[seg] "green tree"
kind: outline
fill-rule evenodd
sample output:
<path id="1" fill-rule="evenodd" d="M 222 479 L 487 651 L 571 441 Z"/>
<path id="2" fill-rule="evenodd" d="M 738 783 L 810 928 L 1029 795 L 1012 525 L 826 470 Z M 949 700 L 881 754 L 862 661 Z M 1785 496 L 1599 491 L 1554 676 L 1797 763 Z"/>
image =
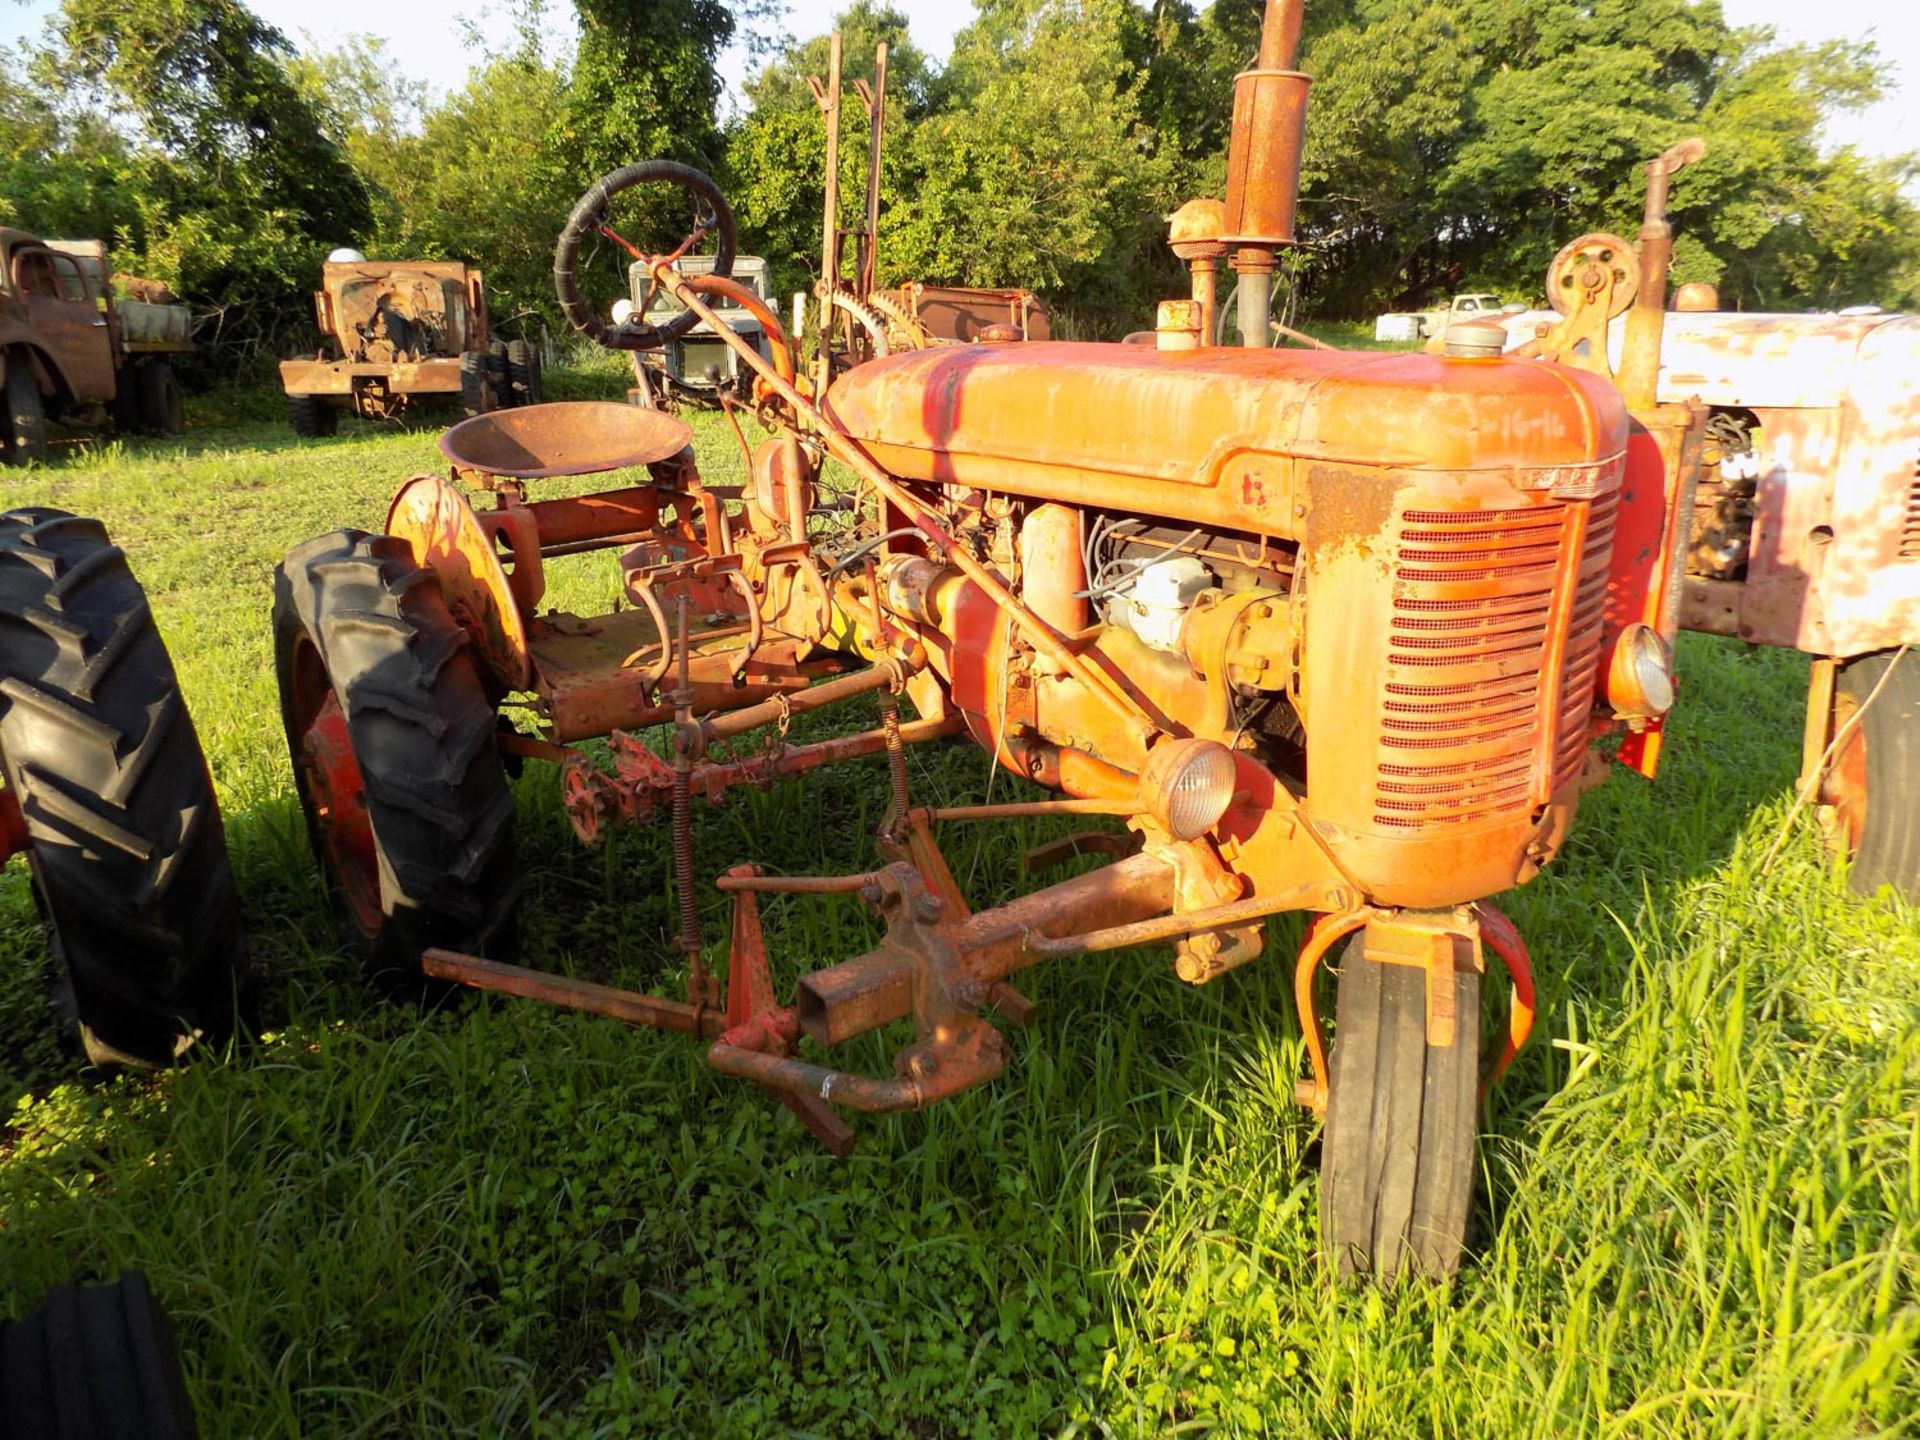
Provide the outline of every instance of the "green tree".
<path id="1" fill-rule="evenodd" d="M 236 0 L 65 0 L 55 28 L 59 46 L 46 57 L 54 78 L 79 89 L 96 87 L 137 118 L 146 138 L 173 158 L 182 181 L 200 190 L 197 199 L 287 213 L 309 236 L 344 241 L 364 236 L 372 219 L 365 188 L 344 153 L 323 128 L 320 115 L 285 67 L 294 52 L 284 36 Z"/>
<path id="2" fill-rule="evenodd" d="M 62 179 L 13 192 L 33 206 L 30 223 L 110 238 L 123 266 L 165 279 L 203 311 L 202 335 L 240 365 L 275 353 L 304 305 L 320 257 L 328 247 L 365 238 L 374 219 L 363 181 L 288 68 L 293 52 L 283 36 L 234 0 L 66 0 L 29 65 L 33 84 L 57 98 L 56 108 L 8 107 L 23 123 L 8 130 L 12 166 L 40 164 Z"/>
<path id="3" fill-rule="evenodd" d="M 1172 272 L 1159 237 L 1174 194 L 1171 167 L 1139 113 L 1140 72 L 1126 52 L 1141 16 L 1127 0 L 989 0 L 975 24 L 961 33 L 941 86 L 947 103 L 913 131 L 918 187 L 912 207 L 887 219 L 883 257 L 903 275 L 977 285 L 1024 284 L 1066 299 L 1079 325 L 1100 332 L 1136 328 L 1141 321 L 1141 297 L 1153 288 L 1142 276 Z"/>
<path id="4" fill-rule="evenodd" d="M 565 137 L 570 153 L 578 157 L 583 181 L 636 160 L 664 157 L 680 160 L 711 172 L 718 169 L 723 156 L 723 139 L 716 115 L 721 83 L 714 65 L 744 19 L 750 22 L 762 15 L 764 6 L 738 7 L 719 0 L 575 0 L 580 32 L 565 103 Z"/>

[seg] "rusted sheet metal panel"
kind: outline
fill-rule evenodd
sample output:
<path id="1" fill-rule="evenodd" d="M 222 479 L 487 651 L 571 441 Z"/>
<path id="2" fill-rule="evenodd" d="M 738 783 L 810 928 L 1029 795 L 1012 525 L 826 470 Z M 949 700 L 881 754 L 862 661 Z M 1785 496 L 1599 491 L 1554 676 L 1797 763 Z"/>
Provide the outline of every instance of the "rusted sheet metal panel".
<path id="1" fill-rule="evenodd" d="M 1617 456 L 1625 447 L 1626 416 L 1615 392 L 1590 376 L 1517 362 L 1464 361 L 1423 355 L 1209 349 L 1186 352 L 1056 342 L 920 351 L 872 362 L 841 377 L 828 397 L 827 411 L 881 463 L 904 478 L 967 483 L 1065 501 L 1283 536 L 1296 534 L 1300 462 L 1353 459 L 1394 468 L 1495 473 L 1575 465 Z"/>
<path id="2" fill-rule="evenodd" d="M 1840 456 L 1833 479 L 1832 542 L 1815 582 L 1824 602 L 1828 654 L 1845 657 L 1920 641 L 1920 318 L 1904 317 L 1900 322 L 1877 326 L 1863 338 L 1841 423 Z"/>
<path id="3" fill-rule="evenodd" d="M 1724 612 L 1730 597 L 1718 591 L 1710 604 L 1697 595 L 1686 611 L 1705 628 L 1755 642 L 1845 658 L 1920 640 L 1920 495 L 1920 316 L 1810 315 L 1705 312 L 1667 315 L 1659 398 L 1666 403 L 1696 397 L 1709 406 L 1750 411 L 1758 422 L 1761 464 L 1751 560 L 1731 632 Z M 1537 314 L 1517 317 L 1508 326 L 1513 345 L 1531 337 Z M 1609 338 L 1617 355 L 1622 328 L 1616 321 Z"/>
<path id="4" fill-rule="evenodd" d="M 1762 471 L 1755 500 L 1757 507 L 1737 634 L 1748 642 L 1825 653 L 1830 642 L 1823 599 L 1815 573 L 1827 573 L 1833 557 L 1831 541 L 1826 536 L 1833 514 L 1833 488 L 1841 441 L 1839 408 L 1770 411 L 1762 416 Z"/>
<path id="5" fill-rule="evenodd" d="M 282 360 L 279 367 L 284 389 L 290 394 L 350 395 L 356 387 L 354 382 L 381 381 L 391 392 L 415 394 L 432 393 L 459 394 L 461 387 L 459 361 L 453 357 L 400 364 L 357 363 L 310 360 Z"/>
<path id="6" fill-rule="evenodd" d="M 1709 406 L 1820 408 L 1838 405 L 1853 383 L 1863 343 L 1870 334 L 1883 330 L 1920 336 L 1920 316 L 1707 312 L 1676 312 L 1666 315 L 1658 400 L 1675 404 L 1695 397 Z M 1506 320 L 1510 349 L 1533 338 L 1538 324 L 1556 324 L 1560 318 L 1551 311 L 1533 311 Z M 1624 326 L 1617 318 L 1608 331 L 1609 353 L 1617 369 L 1621 359 Z M 1887 339 L 1876 341 L 1876 349 L 1884 353 Z"/>
<path id="7" fill-rule="evenodd" d="M 989 289 L 943 286 L 914 283 L 895 291 L 878 292 L 907 310 L 935 339 L 974 342 L 987 327 L 1001 323 L 1014 325 L 1028 342 L 1050 339 L 1050 313 L 1042 300 L 1026 289 Z"/>

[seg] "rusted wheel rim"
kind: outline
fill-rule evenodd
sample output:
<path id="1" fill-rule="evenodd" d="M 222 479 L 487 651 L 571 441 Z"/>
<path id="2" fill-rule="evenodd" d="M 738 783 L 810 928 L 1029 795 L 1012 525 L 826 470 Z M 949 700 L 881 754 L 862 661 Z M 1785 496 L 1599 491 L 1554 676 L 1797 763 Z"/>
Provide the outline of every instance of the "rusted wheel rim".
<path id="1" fill-rule="evenodd" d="M 366 802 L 363 778 L 352 748 L 347 721 L 336 696 L 329 691 L 306 725 L 301 737 L 300 754 L 304 784 L 325 869 L 357 929 L 370 938 L 379 932 L 383 918 L 377 846 Z"/>
<path id="2" fill-rule="evenodd" d="M 1849 855 L 1857 853 L 1864 837 L 1867 816 L 1868 780 L 1865 729 L 1857 728 L 1835 755 L 1822 787 L 1822 799 L 1833 807 L 1837 824 L 1837 837 Z M 1842 693 L 1835 697 L 1833 724 L 1836 735 L 1849 723 L 1857 711 L 1858 703 L 1853 696 Z"/>

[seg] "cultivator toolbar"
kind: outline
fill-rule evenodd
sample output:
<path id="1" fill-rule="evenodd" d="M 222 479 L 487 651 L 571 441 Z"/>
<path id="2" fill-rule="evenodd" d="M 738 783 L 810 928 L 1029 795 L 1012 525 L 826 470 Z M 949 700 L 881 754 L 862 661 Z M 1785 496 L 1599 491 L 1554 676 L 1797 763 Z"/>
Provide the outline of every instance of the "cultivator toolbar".
<path id="1" fill-rule="evenodd" d="M 1438 356 L 1215 348 L 1172 322 L 1147 346 L 994 341 L 880 357 L 822 384 L 802 376 L 773 315 L 765 357 L 720 319 L 733 217 L 709 178 L 654 161 L 611 174 L 582 197 L 556 247 L 556 290 L 576 326 L 614 349 L 662 342 L 640 313 L 609 327 L 581 294 L 580 254 L 588 236 L 613 236 L 621 197 L 670 183 L 694 198 L 687 238 L 644 264 L 689 324 L 706 323 L 752 372 L 765 439 L 749 451 L 746 486 L 708 486 L 680 420 L 627 406 L 551 405 L 478 416 L 443 437 L 451 474 L 408 481 L 381 537 L 344 532 L 300 546 L 283 565 L 276 615 L 284 712 L 315 844 L 352 937 L 375 970 L 427 975 L 702 1037 L 713 1068 L 771 1091 L 837 1154 L 853 1143 L 841 1113 L 914 1111 L 994 1079 L 1008 1063 L 997 1021 L 1032 1019 L 1016 976 L 1047 958 L 1168 945 L 1181 980 L 1204 984 L 1261 955 L 1272 916 L 1314 915 L 1294 971 L 1310 1065 L 1297 1097 L 1325 1118 L 1323 1240 L 1343 1273 L 1452 1272 L 1464 1239 L 1478 1090 L 1524 1043 L 1533 1011 L 1528 952 L 1489 898 L 1534 876 L 1560 846 L 1589 773 L 1589 743 L 1615 723 L 1607 676 L 1626 621 L 1608 582 L 1628 423 L 1618 395 L 1600 378 L 1502 358 L 1474 342 Z M 644 996 L 503 964 L 517 882 L 503 757 L 556 762 L 567 816 L 581 839 L 668 814 L 686 995 Z M 740 864 L 718 878 L 734 907 L 724 977 L 707 967 L 692 813 L 695 799 L 861 757 L 884 757 L 891 785 L 871 871 L 782 877 Z M 1291 68 L 1300 5 L 1273 0 L 1259 62 L 1239 86 L 1225 228 L 1193 253 L 1195 296 L 1213 293 L 1212 255 L 1226 255 L 1257 293 L 1289 235 L 1307 81 Z M 973 911 L 935 842 L 939 825 L 1058 814 L 1117 817 L 1127 832 L 1067 837 L 1030 862 L 1098 852 L 1111 861 L 989 910 Z M 854 894 L 885 924 L 878 946 L 774 994 L 757 907 L 766 894 Z M 908 793 L 905 747 L 960 733 L 1061 799 L 931 808 Z M 541 611 L 546 559 L 589 551 L 615 556 L 626 605 L 594 617 Z M 914 1028 L 888 1075 L 860 1075 L 821 1058 L 847 1039 L 904 1020 Z M 1513 981 L 1505 1045 L 1482 1067 L 1479 995 L 1489 950 Z M 788 742 L 792 718 L 860 699 L 880 722 L 826 739 Z M 537 498 L 547 478 L 638 467 L 649 480 L 574 498 Z M 1337 1044 L 1328 1053 L 1314 985 L 1323 960 L 1342 943 Z M 532 708 L 539 734 L 507 730 L 498 714 L 511 695 Z M 688 279 L 672 261 L 710 244 L 717 274 Z M 851 495 L 822 495 L 827 460 L 851 474 Z"/>

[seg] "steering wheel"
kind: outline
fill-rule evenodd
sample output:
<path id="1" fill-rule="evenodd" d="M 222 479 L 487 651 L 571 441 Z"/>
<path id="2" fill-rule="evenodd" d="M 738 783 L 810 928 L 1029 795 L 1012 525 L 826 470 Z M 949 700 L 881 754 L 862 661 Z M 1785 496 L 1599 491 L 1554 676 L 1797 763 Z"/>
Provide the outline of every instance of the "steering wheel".
<path id="1" fill-rule="evenodd" d="M 671 161 L 653 160 L 629 165 L 602 177 L 581 194 L 556 243 L 553 267 L 555 290 L 563 313 L 574 328 L 601 346 L 617 350 L 651 350 L 688 333 L 701 322 L 689 309 L 660 326 L 645 321 L 644 306 L 619 325 L 606 323 L 582 297 L 577 270 L 581 245 L 592 234 L 606 237 L 637 261 L 658 258 L 676 260 L 695 249 L 710 235 L 715 241 L 713 275 L 730 276 L 736 248 L 735 218 L 715 181 L 697 169 Z M 628 189 L 654 182 L 671 182 L 690 192 L 694 202 L 693 227 L 673 250 L 660 257 L 650 257 L 611 228 L 606 219 L 613 199 Z"/>

